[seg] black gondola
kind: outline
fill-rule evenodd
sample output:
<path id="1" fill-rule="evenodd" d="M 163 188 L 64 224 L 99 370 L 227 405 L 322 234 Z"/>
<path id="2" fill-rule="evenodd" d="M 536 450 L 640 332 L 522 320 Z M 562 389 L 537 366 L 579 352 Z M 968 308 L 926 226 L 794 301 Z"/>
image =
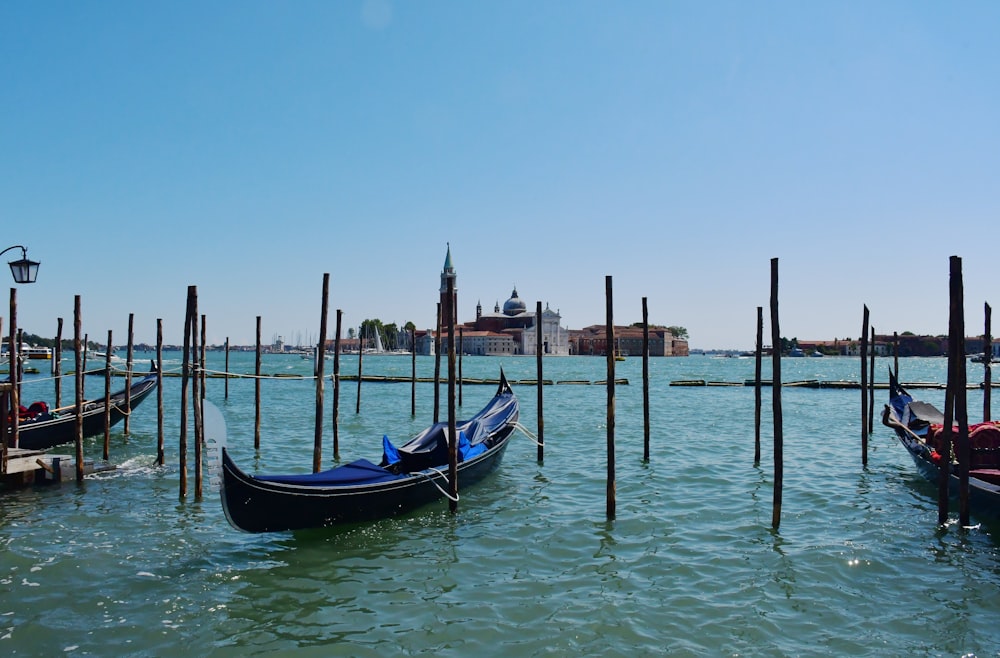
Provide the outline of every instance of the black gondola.
<path id="1" fill-rule="evenodd" d="M 50 410 L 43 403 L 36 402 L 21 411 L 18 434 L 19 438 L 18 447 L 26 449 L 43 450 L 75 441 L 76 433 L 76 404 Z M 104 396 L 84 401 L 83 406 L 83 434 L 85 438 L 104 434 L 105 428 L 105 401 Z M 151 371 L 141 379 L 133 383 L 128 390 L 129 408 L 133 410 L 153 391 L 157 383 L 157 369 L 155 363 L 151 363 Z M 111 394 L 110 426 L 112 427 L 125 418 L 126 412 L 126 389 Z M 12 441 L 12 432 L 8 429 L 8 441 Z"/>
<path id="2" fill-rule="evenodd" d="M 931 482 L 937 483 L 941 475 L 941 436 L 944 423 L 944 415 L 930 403 L 914 400 L 899 383 L 894 373 L 889 372 L 889 386 L 890 403 L 886 405 L 882 417 L 882 423 L 894 430 L 900 442 L 907 450 L 914 462 L 920 475 Z M 1000 516 L 1000 422 L 990 421 L 969 426 L 970 463 L 969 468 L 969 486 L 970 500 L 976 509 L 987 512 L 992 516 Z M 957 494 L 959 484 L 958 467 L 953 458 L 950 468 L 949 488 L 953 496 Z M 957 436 L 957 425 L 951 437 Z"/>
<path id="3" fill-rule="evenodd" d="M 295 475 L 249 475 L 240 470 L 223 447 L 221 451 L 221 498 L 226 517 L 234 528 L 249 532 L 286 531 L 376 520 L 405 513 L 446 496 L 448 455 L 447 422 L 430 426 L 398 449 L 383 437 L 383 457 L 379 465 L 362 459 L 318 473 Z M 498 466 L 518 421 L 519 403 L 502 372 L 497 393 L 475 417 L 455 423 L 458 434 L 458 478 L 460 491 L 478 482 Z"/>

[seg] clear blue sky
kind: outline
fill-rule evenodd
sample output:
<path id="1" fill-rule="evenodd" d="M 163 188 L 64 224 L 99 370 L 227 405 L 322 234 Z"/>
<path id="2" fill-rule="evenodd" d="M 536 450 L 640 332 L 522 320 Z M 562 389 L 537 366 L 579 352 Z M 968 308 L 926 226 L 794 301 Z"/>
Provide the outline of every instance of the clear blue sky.
<path id="1" fill-rule="evenodd" d="M 136 340 L 154 342 L 156 318 L 163 318 L 166 341 L 181 342 L 187 285 L 197 285 L 210 342 L 252 343 L 259 314 L 265 339 L 318 336 L 323 273 L 331 273 L 330 336 L 337 307 L 350 327 L 367 318 L 432 327 L 446 245 L 450 242 L 458 279 L 460 320 L 472 320 L 477 299 L 490 309 L 516 289 L 531 308 L 537 300 L 559 310 L 570 329 L 605 322 L 604 276 L 613 276 L 615 322 L 639 322 L 644 295 L 654 323 L 687 326 L 693 348 L 752 347 L 759 305 L 768 313 L 771 257 L 781 259 L 781 334 L 806 340 L 860 335 L 864 304 L 877 331 L 947 333 L 949 255 L 963 256 L 968 334 L 982 333 L 983 302 L 1000 303 L 996 257 L 1000 200 L 1000 2 L 547 2 L 543 1 L 29 2 L 0 3 L 0 246 L 23 243 L 42 264 L 37 284 L 18 287 L 19 324 L 30 332 L 54 336 L 59 316 L 71 337 L 74 294 L 82 297 L 84 331 L 103 340 L 109 328 L 123 344 L 129 312 L 135 314 Z"/>

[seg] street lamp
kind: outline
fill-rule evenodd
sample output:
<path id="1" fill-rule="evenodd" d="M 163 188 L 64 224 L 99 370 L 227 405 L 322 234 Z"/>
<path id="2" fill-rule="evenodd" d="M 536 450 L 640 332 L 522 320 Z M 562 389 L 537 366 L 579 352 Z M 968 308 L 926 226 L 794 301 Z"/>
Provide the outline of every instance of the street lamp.
<path id="1" fill-rule="evenodd" d="M 26 258 L 26 247 L 19 245 L 15 245 L 0 251 L 0 255 L 14 249 L 21 249 L 22 253 L 21 259 L 8 262 L 15 282 L 19 284 L 32 283 L 36 280 L 40 263 Z"/>

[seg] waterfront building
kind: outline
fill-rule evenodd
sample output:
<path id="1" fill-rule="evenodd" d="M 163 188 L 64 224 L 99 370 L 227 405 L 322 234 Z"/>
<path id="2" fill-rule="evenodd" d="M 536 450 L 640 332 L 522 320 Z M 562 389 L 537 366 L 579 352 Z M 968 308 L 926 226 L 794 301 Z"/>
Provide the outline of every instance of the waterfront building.
<path id="1" fill-rule="evenodd" d="M 608 352 L 606 326 L 602 324 L 589 326 L 579 330 L 571 330 L 569 339 L 573 354 L 584 355 L 606 356 Z M 665 356 L 689 356 L 689 348 L 686 340 L 676 338 L 669 329 L 661 327 L 649 327 L 649 355 L 658 357 Z M 614 326 L 615 345 L 611 348 L 625 356 L 641 356 L 643 352 L 643 328 L 635 326 Z"/>

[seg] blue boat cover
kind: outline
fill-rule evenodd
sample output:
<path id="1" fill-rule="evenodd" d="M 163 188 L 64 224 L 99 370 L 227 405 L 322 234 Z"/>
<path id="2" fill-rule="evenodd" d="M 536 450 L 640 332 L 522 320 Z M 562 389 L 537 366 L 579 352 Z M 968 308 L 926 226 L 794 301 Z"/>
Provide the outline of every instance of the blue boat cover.
<path id="1" fill-rule="evenodd" d="M 448 422 L 438 422 L 429 427 L 402 446 L 396 448 L 387 437 L 383 437 L 383 457 L 380 465 L 396 472 L 410 473 L 433 467 L 439 468 L 448 464 Z M 497 394 L 479 413 L 468 420 L 456 422 L 456 428 L 459 433 L 458 462 L 469 459 L 486 451 L 491 447 L 489 439 L 496 430 L 517 419 L 517 400 L 511 392 Z"/>
<path id="2" fill-rule="evenodd" d="M 424 430 L 405 444 L 397 448 L 387 436 L 383 436 L 383 459 L 380 465 L 362 459 L 317 473 L 282 475 L 260 475 L 255 478 L 266 482 L 319 487 L 344 487 L 385 482 L 412 477 L 408 474 L 431 468 L 445 468 L 448 463 L 448 423 L 439 422 Z M 516 397 L 508 390 L 498 394 L 478 413 L 470 419 L 456 423 L 456 428 L 459 433 L 458 458 L 460 462 L 474 457 L 487 451 L 492 445 L 490 439 L 494 432 L 517 420 L 518 408 Z"/>
<path id="3" fill-rule="evenodd" d="M 257 476 L 257 480 L 287 484 L 297 484 L 313 486 L 339 486 L 369 484 L 391 481 L 407 477 L 406 475 L 395 474 L 365 459 L 359 460 L 317 473 L 292 475 L 265 475 Z"/>

